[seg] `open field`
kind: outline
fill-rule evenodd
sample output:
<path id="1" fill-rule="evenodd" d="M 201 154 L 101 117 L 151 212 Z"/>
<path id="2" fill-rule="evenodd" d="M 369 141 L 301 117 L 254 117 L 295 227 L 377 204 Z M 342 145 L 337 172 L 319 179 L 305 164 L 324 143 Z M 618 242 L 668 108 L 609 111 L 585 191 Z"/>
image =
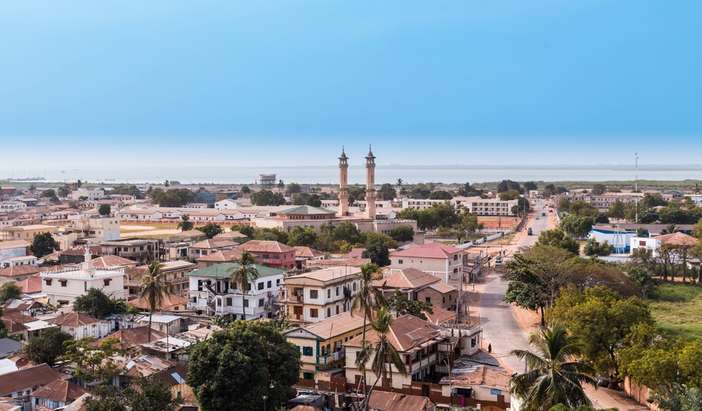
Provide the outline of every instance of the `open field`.
<path id="1" fill-rule="evenodd" d="M 653 297 L 649 301 L 652 313 L 659 326 L 663 329 L 685 338 L 702 338 L 702 286 L 686 284 L 672 284 L 666 283 L 658 286 Z"/>

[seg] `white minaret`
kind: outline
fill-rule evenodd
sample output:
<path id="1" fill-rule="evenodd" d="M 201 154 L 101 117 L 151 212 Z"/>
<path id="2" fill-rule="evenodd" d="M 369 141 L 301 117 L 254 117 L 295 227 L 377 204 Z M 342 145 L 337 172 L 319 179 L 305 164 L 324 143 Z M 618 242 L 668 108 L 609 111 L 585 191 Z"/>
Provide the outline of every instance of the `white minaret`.
<path id="1" fill-rule="evenodd" d="M 86 245 L 84 249 L 84 262 L 83 262 L 81 267 L 82 271 L 87 272 L 90 276 L 94 275 L 95 271 L 95 269 L 91 262 L 92 260 L 92 256 L 90 251 L 89 246 Z"/>
<path id="2" fill-rule="evenodd" d="M 376 215 L 376 209 L 375 200 L 376 196 L 374 179 L 375 169 L 375 156 L 373 155 L 371 147 L 369 145 L 369 151 L 366 157 L 366 170 L 367 174 L 366 179 L 366 209 L 368 218 L 375 219 Z"/>
<path id="3" fill-rule="evenodd" d="M 338 214 L 341 217 L 346 216 L 348 213 L 349 202 L 348 189 L 348 158 L 345 153 L 343 146 L 342 148 L 342 152 L 339 158 L 340 179 L 339 184 L 339 192 L 338 197 L 339 201 Z"/>

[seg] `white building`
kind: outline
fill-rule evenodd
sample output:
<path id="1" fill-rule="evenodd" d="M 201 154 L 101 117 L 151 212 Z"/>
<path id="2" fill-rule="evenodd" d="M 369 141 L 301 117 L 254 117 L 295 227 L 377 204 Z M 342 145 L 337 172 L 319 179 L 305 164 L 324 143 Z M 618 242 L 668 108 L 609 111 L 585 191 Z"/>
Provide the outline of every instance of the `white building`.
<path id="1" fill-rule="evenodd" d="M 478 196 L 473 197 L 455 197 L 450 201 L 453 205 L 467 209 L 472 214 L 483 216 L 512 216 L 516 214 L 513 211 L 514 207 L 518 205 L 518 200 L 502 200 L 498 198 L 482 198 Z"/>
<path id="2" fill-rule="evenodd" d="M 592 229 L 588 235 L 588 239 L 593 239 L 603 245 L 605 242 L 614 247 L 614 253 L 620 254 L 629 253 L 630 249 L 630 242 L 632 238 L 637 237 L 635 232 L 613 229 L 608 229 L 601 227 L 597 227 Z"/>
<path id="3" fill-rule="evenodd" d="M 69 334 L 75 339 L 87 338 L 88 337 L 99 339 L 109 335 L 112 331 L 112 325 L 111 321 L 97 319 L 85 313 L 72 312 L 60 315 L 51 321 L 51 323 L 61 328 L 61 330 Z"/>
<path id="4" fill-rule="evenodd" d="M 214 208 L 218 210 L 228 210 L 235 209 L 239 207 L 238 202 L 232 199 L 224 199 L 214 203 Z"/>
<path id="5" fill-rule="evenodd" d="M 96 270 L 92 265 L 90 251 L 86 249 L 84 264 L 77 268 L 65 268 L 61 271 L 45 272 L 39 273 L 42 280 L 42 292 L 45 293 L 50 303 L 54 305 L 67 305 L 72 303 L 76 298 L 85 294 L 92 288 L 99 289 L 109 296 L 116 299 L 126 299 L 126 291 L 124 287 L 124 280 L 125 274 L 123 269 L 104 269 Z"/>
<path id="6" fill-rule="evenodd" d="M 449 200 L 435 199 L 422 199 L 402 198 L 402 209 L 424 209 L 429 208 L 435 205 L 447 203 L 449 202 Z"/>
<path id="7" fill-rule="evenodd" d="M 8 201 L 4 202 L 0 202 L 0 211 L 14 211 L 27 208 L 27 206 L 25 203 L 18 201 Z"/>
<path id="8" fill-rule="evenodd" d="M 7 241 L 0 241 L 0 268 L 3 267 L 9 266 L 8 260 L 11 260 L 17 257 L 23 257 L 27 255 L 27 251 L 30 245 L 29 241 L 23 240 L 11 240 Z"/>
<path id="9" fill-rule="evenodd" d="M 275 300 L 282 284 L 285 272 L 279 269 L 256 264 L 255 267 L 258 272 L 258 277 L 249 283 L 247 289 L 243 291 L 238 289 L 238 285 L 231 282 L 232 272 L 240 267 L 238 263 L 221 263 L 187 273 L 189 280 L 189 309 L 202 311 L 210 315 L 232 315 L 237 318 L 252 319 L 271 317 L 275 308 Z"/>
<path id="10" fill-rule="evenodd" d="M 83 199 L 93 201 L 105 198 L 105 191 L 101 188 L 91 189 L 83 188 L 79 188 L 71 192 L 68 197 L 73 200 L 77 201 Z"/>
<path id="11" fill-rule="evenodd" d="M 685 195 L 685 197 L 690 198 L 691 201 L 695 204 L 699 206 L 701 206 L 702 204 L 702 194 L 687 194 L 689 195 Z"/>
<path id="12" fill-rule="evenodd" d="M 650 252 L 652 257 L 659 257 L 660 241 L 654 237 L 637 237 L 635 236 L 630 238 L 630 252 L 632 253 L 636 250 L 642 250 Z"/>
<path id="13" fill-rule="evenodd" d="M 68 218 L 72 221 L 73 227 L 82 231 L 87 234 L 87 236 L 95 238 L 99 242 L 119 240 L 120 238 L 120 223 L 118 217 L 104 217 L 93 215 L 75 215 Z"/>

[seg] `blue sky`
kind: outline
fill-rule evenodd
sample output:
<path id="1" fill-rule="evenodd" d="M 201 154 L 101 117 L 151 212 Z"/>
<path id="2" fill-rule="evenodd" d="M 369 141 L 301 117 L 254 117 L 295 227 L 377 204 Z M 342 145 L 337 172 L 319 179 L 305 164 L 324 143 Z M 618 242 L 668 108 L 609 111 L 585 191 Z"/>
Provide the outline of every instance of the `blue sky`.
<path id="1" fill-rule="evenodd" d="M 44 1 L 6 0 L 0 13 L 0 167 L 89 165 L 332 165 L 342 143 L 357 159 L 372 142 L 380 164 L 555 164 L 630 163 L 633 151 L 640 151 L 643 163 L 698 163 L 702 145 L 702 48 L 701 1 L 556 0 L 358 1 L 313 0 L 199 1 L 158 0 L 140 1 Z"/>

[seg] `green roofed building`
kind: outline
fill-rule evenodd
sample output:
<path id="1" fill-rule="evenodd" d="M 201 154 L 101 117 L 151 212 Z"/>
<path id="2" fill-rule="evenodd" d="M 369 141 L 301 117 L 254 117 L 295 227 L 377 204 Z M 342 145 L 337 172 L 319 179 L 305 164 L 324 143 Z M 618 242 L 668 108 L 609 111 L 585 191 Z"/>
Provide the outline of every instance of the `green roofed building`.
<path id="1" fill-rule="evenodd" d="M 296 220 L 305 220 L 334 219 L 335 217 L 335 212 L 327 209 L 305 205 L 301 205 L 277 212 L 278 216 L 285 219 Z"/>
<path id="2" fill-rule="evenodd" d="M 253 265 L 258 273 L 257 278 L 249 283 L 245 290 L 241 290 L 239 284 L 234 284 L 231 280 L 232 274 L 242 267 L 237 262 L 216 264 L 187 273 L 189 280 L 189 309 L 198 311 L 210 315 L 232 315 L 238 319 L 246 319 L 271 318 L 275 310 L 275 302 L 285 274 L 283 270 L 257 264 Z"/>

